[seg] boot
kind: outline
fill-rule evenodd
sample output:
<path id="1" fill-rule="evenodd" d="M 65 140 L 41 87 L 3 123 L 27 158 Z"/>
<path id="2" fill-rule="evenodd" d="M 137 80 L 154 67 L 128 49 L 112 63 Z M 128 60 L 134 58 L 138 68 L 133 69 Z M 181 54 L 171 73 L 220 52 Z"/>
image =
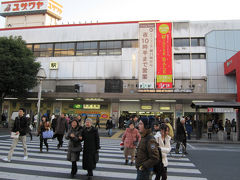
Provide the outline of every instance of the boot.
<path id="1" fill-rule="evenodd" d="M 40 148 L 40 153 L 42 153 L 42 148 Z"/>
<path id="2" fill-rule="evenodd" d="M 128 160 L 125 160 L 125 165 L 129 164 L 128 163 Z"/>
<path id="3" fill-rule="evenodd" d="M 49 148 L 48 150 L 48 145 L 46 148 L 46 149 L 48 153 Z"/>

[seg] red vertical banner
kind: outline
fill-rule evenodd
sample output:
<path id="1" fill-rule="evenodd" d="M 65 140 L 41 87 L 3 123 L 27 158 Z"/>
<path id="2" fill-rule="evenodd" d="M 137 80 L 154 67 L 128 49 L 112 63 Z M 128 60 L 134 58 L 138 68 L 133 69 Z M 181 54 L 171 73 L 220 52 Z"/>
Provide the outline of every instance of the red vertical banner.
<path id="1" fill-rule="evenodd" d="M 172 23 L 157 23 L 156 26 L 156 52 L 157 50 L 156 59 L 156 67 L 157 67 L 156 71 L 157 75 L 156 82 L 156 88 L 161 89 L 165 89 L 172 88 L 172 81 L 173 83 L 172 76 Z"/>

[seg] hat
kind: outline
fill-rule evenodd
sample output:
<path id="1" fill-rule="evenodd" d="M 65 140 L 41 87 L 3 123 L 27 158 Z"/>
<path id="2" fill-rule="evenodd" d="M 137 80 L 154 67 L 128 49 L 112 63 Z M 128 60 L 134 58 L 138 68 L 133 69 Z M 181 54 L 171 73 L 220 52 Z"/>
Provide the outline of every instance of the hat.
<path id="1" fill-rule="evenodd" d="M 152 128 L 150 126 L 150 122 L 148 117 L 142 117 L 141 120 L 143 122 L 145 130 L 146 129 Z"/>

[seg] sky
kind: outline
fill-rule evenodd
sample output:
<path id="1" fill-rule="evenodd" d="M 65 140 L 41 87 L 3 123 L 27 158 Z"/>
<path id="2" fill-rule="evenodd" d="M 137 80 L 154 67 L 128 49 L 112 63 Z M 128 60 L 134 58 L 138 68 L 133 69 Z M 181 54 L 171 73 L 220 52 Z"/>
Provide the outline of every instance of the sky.
<path id="1" fill-rule="evenodd" d="M 63 19 L 59 24 L 75 23 L 75 24 L 79 23 L 104 22 L 132 21 L 139 20 L 150 20 L 173 21 L 189 21 L 212 20 L 227 20 L 240 19 L 240 15 L 239 11 L 240 1 L 236 0 L 168 0 L 100 0 L 54 0 L 63 5 Z M 5 20 L 1 16 L 0 21 L 0 27 L 4 27 Z"/>

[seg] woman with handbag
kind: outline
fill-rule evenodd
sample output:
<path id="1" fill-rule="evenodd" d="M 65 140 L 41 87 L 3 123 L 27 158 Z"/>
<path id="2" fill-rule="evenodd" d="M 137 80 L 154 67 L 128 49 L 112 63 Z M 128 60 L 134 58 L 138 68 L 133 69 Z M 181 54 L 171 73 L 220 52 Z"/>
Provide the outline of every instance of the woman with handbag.
<path id="1" fill-rule="evenodd" d="M 130 121 L 129 124 L 129 128 L 126 129 L 124 134 L 122 138 L 122 142 L 124 143 L 124 151 L 125 161 L 125 165 L 129 164 L 128 163 L 128 157 L 130 154 L 131 158 L 131 164 L 132 166 L 134 161 L 135 155 L 135 153 L 136 147 L 140 141 L 141 139 L 141 137 L 137 129 L 136 129 L 133 121 Z"/>
<path id="2" fill-rule="evenodd" d="M 169 127 L 165 124 L 161 124 L 160 128 L 160 132 L 159 132 L 154 136 L 157 142 L 158 143 L 161 150 L 162 156 L 162 161 L 163 165 L 156 175 L 155 180 L 160 180 L 160 177 L 162 177 L 161 180 L 167 180 L 167 169 L 168 163 L 167 154 L 171 151 L 171 147 L 170 143 L 171 137 L 168 135 L 169 131 Z"/>
<path id="3" fill-rule="evenodd" d="M 66 139 L 70 141 L 68 143 L 68 147 L 67 160 L 71 162 L 72 162 L 71 178 L 72 178 L 76 175 L 77 171 L 77 161 L 79 161 L 80 152 L 82 151 L 82 147 L 81 142 L 82 136 L 81 138 L 82 131 L 83 130 L 79 129 L 79 124 L 76 118 L 71 122 L 71 126 L 67 135 L 66 134 Z"/>
<path id="4" fill-rule="evenodd" d="M 41 120 L 42 120 L 40 123 L 38 131 L 38 136 L 40 136 L 40 153 L 42 153 L 43 143 L 43 141 L 46 147 L 47 152 L 49 150 L 48 147 L 47 138 L 45 138 L 44 139 L 43 134 L 45 131 L 49 131 L 51 127 L 50 122 L 47 121 L 47 117 L 45 116 L 43 116 Z"/>

